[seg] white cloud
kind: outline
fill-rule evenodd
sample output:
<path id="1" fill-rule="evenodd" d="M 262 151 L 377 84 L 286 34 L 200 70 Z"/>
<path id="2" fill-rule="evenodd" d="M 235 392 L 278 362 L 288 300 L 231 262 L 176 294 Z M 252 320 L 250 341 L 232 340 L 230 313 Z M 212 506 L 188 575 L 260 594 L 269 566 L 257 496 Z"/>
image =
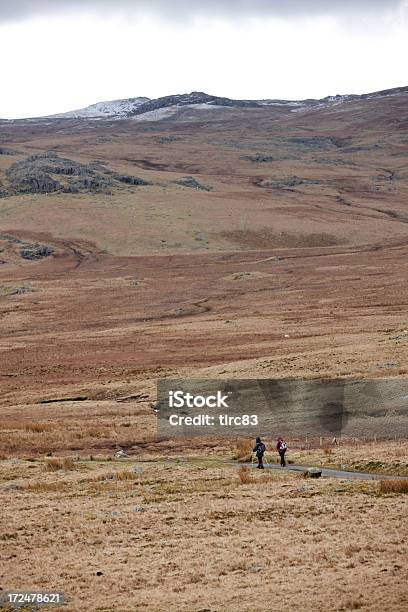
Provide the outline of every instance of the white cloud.
<path id="1" fill-rule="evenodd" d="M 394 9 L 404 3 L 405 0 L 246 0 L 170 0 L 68 0 L 12 0 L 0 0 L 0 21 L 24 19 L 28 17 L 72 13 L 79 14 L 84 11 L 92 10 L 95 14 L 114 15 L 125 14 L 129 16 L 152 15 L 170 20 L 188 20 L 192 17 L 223 17 L 229 19 L 233 19 L 241 17 L 271 17 L 324 16 L 337 16 L 347 14 L 356 16 L 363 15 L 377 15 Z"/>
<path id="2" fill-rule="evenodd" d="M 18 22 L 10 22 L 0 27 L 0 51 L 2 59 L 2 93 L 0 99 L 0 118 L 44 115 L 82 107 L 101 100 L 139 96 L 155 97 L 195 90 L 237 98 L 282 98 L 295 99 L 339 93 L 359 93 L 405 85 L 405 59 L 408 54 L 407 26 L 402 14 L 398 20 L 393 13 L 379 20 L 347 21 L 325 16 L 304 17 L 295 20 L 272 18 L 243 20 L 236 22 L 229 20 L 196 18 L 189 24 L 143 18 L 125 20 L 119 17 L 109 19 L 83 12 L 76 16 L 34 18 Z"/>

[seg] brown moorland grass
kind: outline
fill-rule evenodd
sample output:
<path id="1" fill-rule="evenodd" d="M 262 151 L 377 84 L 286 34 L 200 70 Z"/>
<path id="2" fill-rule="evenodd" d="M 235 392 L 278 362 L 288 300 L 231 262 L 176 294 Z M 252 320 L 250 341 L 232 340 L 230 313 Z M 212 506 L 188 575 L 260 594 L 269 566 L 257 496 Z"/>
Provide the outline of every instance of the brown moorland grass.
<path id="1" fill-rule="evenodd" d="M 145 188 L 115 189 L 113 194 L 29 194 L 0 198 L 2 224 L 0 285 L 36 289 L 25 293 L 3 292 L 0 303 L 2 365 L 1 369 L 0 484 L 1 585 L 66 591 L 69 612 L 121 610 L 257 612 L 278 605 L 281 611 L 336 612 L 352 610 L 405 612 L 408 608 L 406 495 L 380 493 L 378 482 L 304 481 L 292 474 L 250 470 L 251 481 L 242 485 L 237 466 L 227 464 L 235 451 L 234 442 L 157 440 L 152 402 L 158 377 L 263 378 L 287 377 L 406 376 L 408 355 L 406 262 L 408 247 L 405 114 L 407 95 L 354 102 L 310 112 L 276 114 L 276 109 L 226 111 L 226 123 L 201 114 L 187 123 L 87 122 L 5 122 L 1 138 L 27 154 L 58 148 L 62 155 L 87 163 L 98 158 L 114 171 L 141 176 L 153 184 Z M 288 460 L 307 465 L 343 466 L 380 473 L 408 474 L 408 443 L 345 441 L 328 453 L 304 441 L 289 443 Z M 49 245 L 56 255 L 37 262 L 21 260 L 18 240 Z M 74 461 L 78 469 L 46 469 L 45 454 L 93 456 L 93 461 Z M 174 180 L 191 173 L 213 189 L 202 193 L 174 184 Z M 308 179 L 293 190 L 272 188 L 273 182 L 294 175 Z M 272 165 L 258 165 L 241 158 L 259 151 L 275 158 Z M 136 478 L 116 478 L 116 473 L 131 473 L 135 459 L 145 459 Z M 127 450 L 130 460 L 114 461 L 118 445 Z M 157 138 L 178 135 L 176 142 L 158 146 Z M 0 160 L 1 182 L 11 160 Z M 350 141 L 351 149 L 338 141 L 339 135 Z M 250 449 L 242 444 L 242 461 Z"/>
<path id="2" fill-rule="evenodd" d="M 34 423 L 29 423 L 25 425 L 24 429 L 27 431 L 35 433 L 42 433 L 54 429 L 53 425 L 49 423 L 40 423 L 32 422 Z"/>
<path id="3" fill-rule="evenodd" d="M 0 534 L 5 561 L 0 568 L 2 583 L 20 586 L 22 577 L 39 590 L 47 588 L 63 590 L 67 596 L 69 612 L 86 609 L 134 611 L 146 606 L 158 612 L 208 609 L 247 612 L 261 609 L 257 604 L 284 598 L 284 612 L 294 610 L 346 612 L 354 601 L 363 611 L 380 612 L 387 606 L 402 612 L 408 600 L 407 580 L 407 541 L 404 498 L 399 495 L 378 495 L 378 482 L 309 481 L 306 485 L 291 473 L 260 471 L 243 466 L 251 474 L 251 481 L 241 486 L 237 467 L 205 454 L 178 463 L 158 456 L 138 465 L 139 478 L 121 477 L 123 473 L 132 475 L 133 460 L 114 461 L 107 473 L 105 461 L 82 461 L 79 471 L 47 472 L 42 469 L 43 461 L 33 462 L 27 479 L 27 462 L 17 460 L 1 462 L 0 472 L 8 483 L 15 483 L 22 488 L 0 487 L 0 499 L 3 509 L 0 519 Z"/>
<path id="4" fill-rule="evenodd" d="M 408 480 L 389 479 L 387 480 L 380 480 L 380 493 L 408 493 Z"/>
<path id="5" fill-rule="evenodd" d="M 314 447 L 310 448 L 306 447 L 301 443 L 291 444 L 288 453 L 288 459 L 297 464 L 330 467 L 375 473 L 403 476 L 408 476 L 408 442 L 405 438 L 398 440 L 383 440 L 379 441 L 361 440 L 340 440 L 339 445 L 330 447 L 329 452 L 324 448 Z"/>

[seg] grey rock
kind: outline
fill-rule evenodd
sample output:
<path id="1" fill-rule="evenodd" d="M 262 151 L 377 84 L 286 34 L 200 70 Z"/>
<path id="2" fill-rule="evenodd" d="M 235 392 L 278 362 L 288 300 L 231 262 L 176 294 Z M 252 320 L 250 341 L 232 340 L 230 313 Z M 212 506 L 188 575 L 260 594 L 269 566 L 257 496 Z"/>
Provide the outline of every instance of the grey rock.
<path id="1" fill-rule="evenodd" d="M 10 149 L 6 147 L 0 147 L 0 155 L 9 155 L 9 156 L 18 154 L 18 152 L 12 149 Z"/>
<path id="2" fill-rule="evenodd" d="M 6 296 L 21 295 L 35 291 L 34 290 L 34 289 L 28 286 L 10 286 L 0 285 L 0 295 L 2 296 Z"/>
<path id="3" fill-rule="evenodd" d="M 245 155 L 240 157 L 240 159 L 253 162 L 254 163 L 268 163 L 274 161 L 274 159 L 272 156 L 260 154 L 256 154 L 254 155 Z"/>
<path id="4" fill-rule="evenodd" d="M 20 254 L 23 259 L 32 260 L 38 260 L 49 256 L 53 254 L 53 250 L 48 247 L 49 246 L 38 244 L 24 244 L 20 250 Z"/>
<path id="5" fill-rule="evenodd" d="M 106 192 L 113 183 L 109 177 L 95 174 L 96 175 L 91 175 L 83 176 L 79 177 L 72 181 L 62 189 L 63 192 L 70 193 L 77 193 L 83 191 Z"/>
<path id="6" fill-rule="evenodd" d="M 175 181 L 175 183 L 182 186 L 204 191 L 210 191 L 213 189 L 212 188 L 201 184 L 195 179 L 191 176 L 187 176 Z"/>
<path id="7" fill-rule="evenodd" d="M 8 174 L 12 188 L 19 193 L 50 193 L 58 190 L 61 186 L 59 182 L 55 180 L 47 173 L 37 170 L 17 171 Z"/>
<path id="8" fill-rule="evenodd" d="M 10 483 L 4 487 L 5 490 L 14 491 L 18 490 L 22 490 L 22 486 L 19 485 L 15 483 Z"/>
<path id="9" fill-rule="evenodd" d="M 149 185 L 150 183 L 139 177 L 131 176 L 127 175 L 113 174 L 114 178 L 120 182 L 121 182 L 132 185 L 141 186 Z"/>
<path id="10" fill-rule="evenodd" d="M 309 478 L 317 478 L 321 477 L 322 473 L 322 470 L 317 468 L 309 468 L 303 473 L 304 477 Z"/>
<path id="11" fill-rule="evenodd" d="M 117 182 L 121 182 L 131 185 L 141 185 L 147 183 L 141 178 L 114 173 L 97 161 L 85 164 L 61 157 L 52 150 L 47 153 L 32 155 L 11 165 L 6 171 L 6 176 L 9 182 L 9 186 L 1 187 L 3 197 L 20 193 L 49 193 L 54 192 L 75 193 L 86 191 L 110 193 L 110 188 Z M 58 181 L 54 176 L 63 177 Z"/>
<path id="12" fill-rule="evenodd" d="M 295 175 L 291 176 L 278 179 L 273 178 L 269 179 L 257 178 L 254 182 L 257 186 L 266 188 L 283 189 L 288 189 L 302 185 L 310 185 L 321 184 L 321 181 L 318 180 L 302 178 Z"/>
<path id="13" fill-rule="evenodd" d="M 173 135 L 168 135 L 170 136 L 157 137 L 153 139 L 160 144 L 164 144 L 182 140 L 184 139 L 180 137 Z"/>

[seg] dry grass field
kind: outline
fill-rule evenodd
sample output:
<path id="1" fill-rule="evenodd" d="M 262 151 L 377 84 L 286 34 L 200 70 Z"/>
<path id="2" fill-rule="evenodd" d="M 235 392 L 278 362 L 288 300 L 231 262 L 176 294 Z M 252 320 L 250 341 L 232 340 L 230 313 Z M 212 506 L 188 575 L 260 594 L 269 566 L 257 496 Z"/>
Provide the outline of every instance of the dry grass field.
<path id="1" fill-rule="evenodd" d="M 222 457 L 205 454 L 192 456 L 159 456 L 142 462 L 81 458 L 60 463 L 61 469 L 56 471 L 50 459 L 30 461 L 11 459 L 2 462 L 2 583 L 14 588 L 60 589 L 66 593 L 69 610 L 141 610 L 147 607 L 156 610 L 275 610 L 279 608 L 283 610 L 352 610 L 381 611 L 386 605 L 401 611 L 408 605 L 407 570 L 406 494 L 383 491 L 380 481 L 354 482 L 332 479 L 306 480 L 295 474 L 250 470 L 244 475 Z"/>
<path id="2" fill-rule="evenodd" d="M 204 438 L 193 442 L 157 439 L 153 408 L 158 378 L 406 377 L 408 373 L 408 318 L 407 265 L 408 250 L 407 93 L 292 113 L 276 108 L 186 112 L 179 119 L 156 122 L 131 121 L 45 120 L 0 124 L 0 220 L 0 588 L 65 591 L 68 611 L 161 611 L 217 612 L 393 610 L 403 612 L 408 608 L 406 484 L 399 480 L 352 481 L 332 478 L 306 479 L 295 473 L 241 468 L 232 458 L 246 459 L 249 443 Z M 338 447 L 289 439 L 289 460 L 297 464 L 340 468 L 396 476 L 408 476 L 408 432 L 401 431 L 401 440 L 342 441 Z M 32 189 L 34 176 L 60 186 L 47 193 Z M 114 456 L 120 447 L 130 456 L 119 461 Z"/>

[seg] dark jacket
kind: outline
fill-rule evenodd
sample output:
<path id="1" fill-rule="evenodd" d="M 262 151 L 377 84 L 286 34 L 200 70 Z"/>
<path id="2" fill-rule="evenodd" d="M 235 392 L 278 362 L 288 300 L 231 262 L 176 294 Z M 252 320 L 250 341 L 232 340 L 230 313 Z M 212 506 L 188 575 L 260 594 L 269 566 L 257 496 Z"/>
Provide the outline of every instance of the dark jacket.
<path id="1" fill-rule="evenodd" d="M 265 452 L 266 448 L 264 444 L 259 437 L 258 439 L 257 437 L 255 447 L 253 448 L 253 452 L 255 452 L 257 456 L 263 456 L 264 452 Z"/>

